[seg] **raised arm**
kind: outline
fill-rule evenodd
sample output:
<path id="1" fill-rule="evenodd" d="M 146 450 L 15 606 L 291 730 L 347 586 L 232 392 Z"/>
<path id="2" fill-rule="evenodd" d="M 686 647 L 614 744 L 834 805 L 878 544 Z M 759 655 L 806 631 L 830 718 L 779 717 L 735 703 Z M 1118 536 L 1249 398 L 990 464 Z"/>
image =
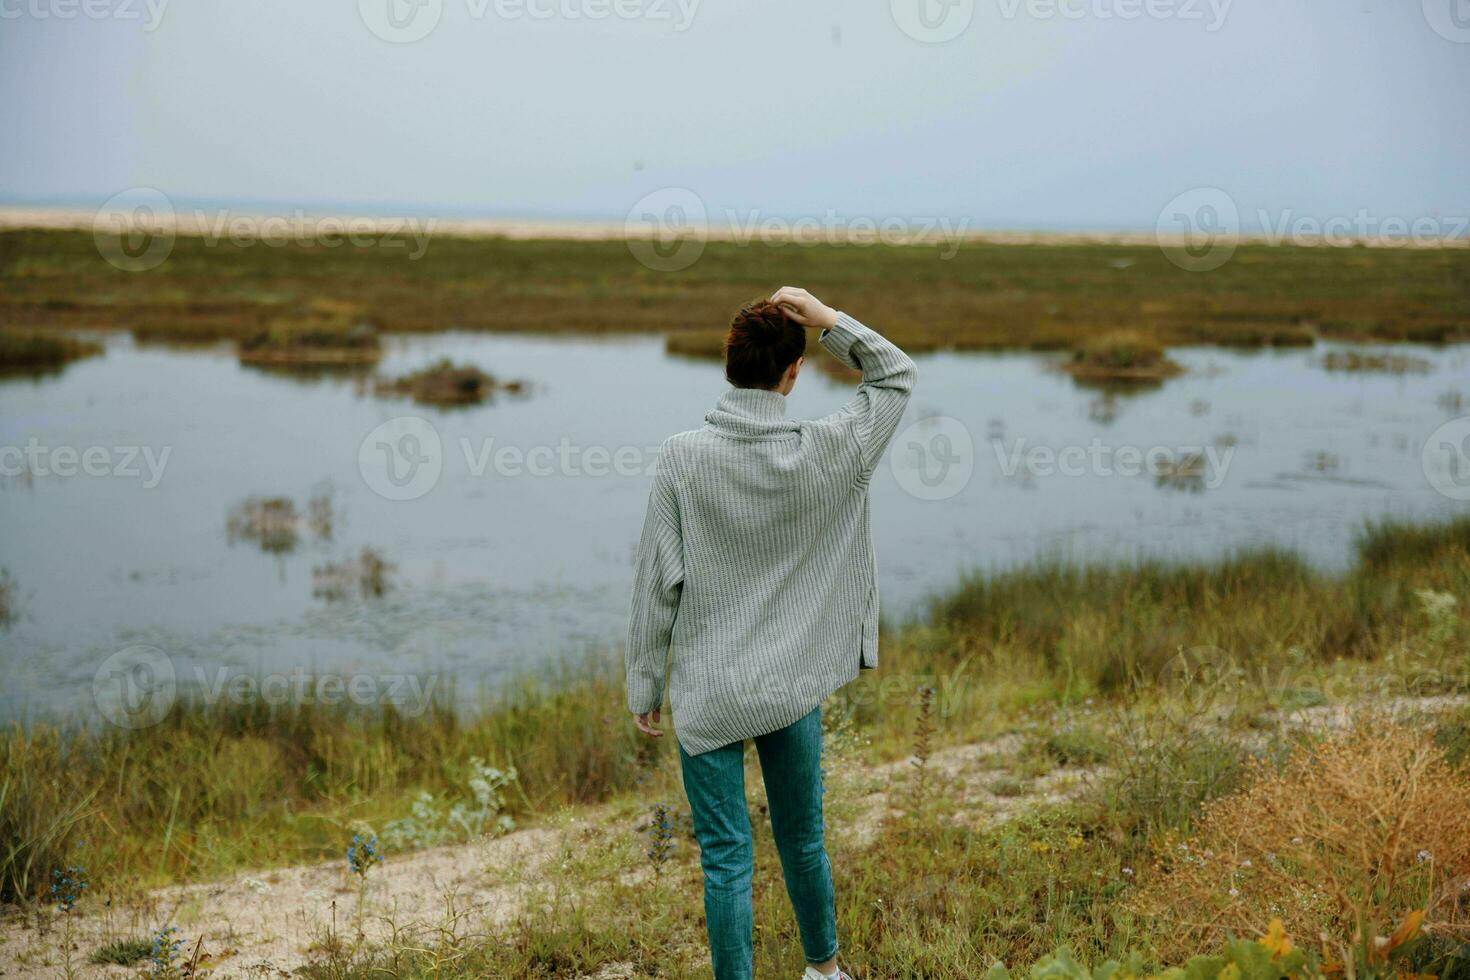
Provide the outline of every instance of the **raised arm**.
<path id="1" fill-rule="evenodd" d="M 648 714 L 656 723 L 664 694 L 668 654 L 684 581 L 683 550 L 678 507 L 666 449 L 657 467 L 635 560 L 635 573 L 625 654 L 625 669 L 629 710 L 638 717 L 639 727 L 650 734 L 658 734 L 647 726 Z"/>
<path id="2" fill-rule="evenodd" d="M 845 364 L 862 372 L 862 380 L 853 398 L 842 409 L 827 418 L 849 421 L 858 443 L 862 476 L 869 476 L 894 435 L 917 378 L 917 366 L 901 349 L 852 317 L 823 304 L 804 289 L 784 287 L 771 298 L 783 306 L 791 317 L 803 325 L 823 328 L 819 340 L 824 347 Z"/>

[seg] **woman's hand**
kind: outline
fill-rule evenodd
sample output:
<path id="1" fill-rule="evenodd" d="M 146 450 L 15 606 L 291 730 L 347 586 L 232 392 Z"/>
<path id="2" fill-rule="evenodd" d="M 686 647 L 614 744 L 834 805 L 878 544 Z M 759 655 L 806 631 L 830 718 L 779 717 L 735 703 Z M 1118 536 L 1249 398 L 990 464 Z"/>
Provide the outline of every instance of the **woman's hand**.
<path id="1" fill-rule="evenodd" d="M 635 724 L 640 731 L 652 737 L 662 737 L 664 732 L 652 726 L 660 722 L 660 711 L 656 709 L 650 713 L 634 714 Z"/>
<path id="2" fill-rule="evenodd" d="M 776 291 L 771 297 L 771 301 L 779 305 L 793 321 L 807 327 L 829 329 L 837 323 L 837 311 L 825 305 L 804 288 L 789 286 L 785 286 Z"/>

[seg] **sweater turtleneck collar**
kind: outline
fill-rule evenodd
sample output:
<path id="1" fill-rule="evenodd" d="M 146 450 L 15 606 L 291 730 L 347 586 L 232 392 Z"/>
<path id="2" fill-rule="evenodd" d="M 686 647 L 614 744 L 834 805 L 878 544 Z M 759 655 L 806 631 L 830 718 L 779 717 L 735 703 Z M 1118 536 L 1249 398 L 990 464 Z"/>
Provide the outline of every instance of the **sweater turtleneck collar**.
<path id="1" fill-rule="evenodd" d="M 705 421 L 716 428 L 739 435 L 755 436 L 776 434 L 793 431 L 799 426 L 786 418 L 787 400 L 785 395 L 770 389 L 731 387 L 720 399 L 715 408 L 706 415 Z"/>

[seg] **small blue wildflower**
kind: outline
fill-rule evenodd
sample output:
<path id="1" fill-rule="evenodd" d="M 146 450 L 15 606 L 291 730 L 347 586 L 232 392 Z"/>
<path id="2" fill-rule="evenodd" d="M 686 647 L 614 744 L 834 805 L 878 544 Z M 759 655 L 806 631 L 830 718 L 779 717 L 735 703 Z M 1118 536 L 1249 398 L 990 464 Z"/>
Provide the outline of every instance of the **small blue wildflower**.
<path id="1" fill-rule="evenodd" d="M 77 866 L 53 869 L 52 875 L 51 896 L 55 900 L 60 911 L 68 913 L 74 910 L 78 901 L 88 886 L 88 877 L 84 868 Z"/>
<path id="2" fill-rule="evenodd" d="M 355 834 L 346 853 L 349 870 L 361 878 L 365 878 L 368 872 L 384 859 L 378 848 L 378 840 L 375 834 L 366 839 L 359 834 Z"/>
<path id="3" fill-rule="evenodd" d="M 148 974 L 151 980 L 175 980 L 180 976 L 179 961 L 179 951 L 183 941 L 178 935 L 178 928 L 171 926 L 167 926 L 156 933 L 150 955 L 151 966 Z"/>
<path id="4" fill-rule="evenodd" d="M 661 873 L 664 864 L 669 860 L 674 844 L 674 828 L 671 816 L 672 809 L 669 803 L 660 802 L 654 808 L 654 816 L 648 831 L 650 842 L 646 853 L 657 874 Z"/>

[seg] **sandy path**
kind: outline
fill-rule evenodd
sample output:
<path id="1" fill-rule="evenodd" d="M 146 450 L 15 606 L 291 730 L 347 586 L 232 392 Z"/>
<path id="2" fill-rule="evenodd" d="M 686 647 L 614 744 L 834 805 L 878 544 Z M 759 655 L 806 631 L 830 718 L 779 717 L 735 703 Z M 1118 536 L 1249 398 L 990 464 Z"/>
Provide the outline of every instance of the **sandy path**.
<path id="1" fill-rule="evenodd" d="M 251 211 L 248 207 L 211 206 L 202 208 L 178 207 L 171 216 L 152 216 L 149 220 L 180 235 L 197 236 L 218 235 L 221 219 L 259 223 L 268 218 L 295 222 L 292 227 L 349 229 L 355 233 L 409 234 L 446 237 L 615 241 L 655 237 L 649 223 L 639 220 L 587 220 L 445 217 L 425 215 L 340 215 L 303 208 L 292 213 Z M 882 241 L 891 244 L 924 244 L 960 242 L 999 244 L 1182 246 L 1192 243 L 1184 234 L 1143 231 L 975 229 L 959 221 L 931 226 L 916 220 L 900 229 L 885 229 Z M 98 219 L 109 220 L 112 213 L 89 209 L 0 205 L 0 230 L 26 228 L 92 231 Z M 863 244 L 855 231 L 846 239 L 841 225 L 836 231 L 801 229 L 794 221 L 760 231 L 759 241 L 796 241 L 816 243 L 829 240 L 835 233 L 839 242 Z M 1377 235 L 1349 239 L 1346 244 L 1368 247 L 1470 248 L 1470 239 L 1445 236 L 1390 239 Z M 703 227 L 690 225 L 687 234 L 709 241 L 748 241 L 751 229 L 722 222 L 715 216 Z M 1238 244 L 1276 244 L 1266 235 L 1229 235 Z M 1292 239 L 1309 243 L 1315 240 L 1310 234 Z"/>

